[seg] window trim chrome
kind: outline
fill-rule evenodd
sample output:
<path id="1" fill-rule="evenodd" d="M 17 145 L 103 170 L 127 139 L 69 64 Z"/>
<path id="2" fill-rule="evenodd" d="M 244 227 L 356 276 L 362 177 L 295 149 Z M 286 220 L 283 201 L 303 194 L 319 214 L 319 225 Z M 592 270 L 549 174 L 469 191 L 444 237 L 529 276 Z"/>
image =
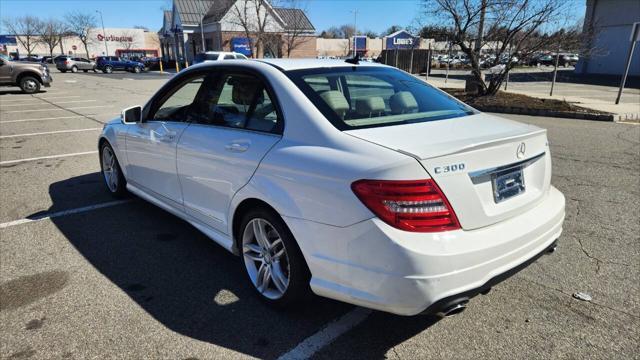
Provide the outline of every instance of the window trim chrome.
<path id="1" fill-rule="evenodd" d="M 469 177 L 472 179 L 476 179 L 482 177 L 514 168 L 520 167 L 524 168 L 531 164 L 535 162 L 546 155 L 546 152 L 542 152 L 542 153 L 521 161 L 501 166 L 469 172 Z"/>

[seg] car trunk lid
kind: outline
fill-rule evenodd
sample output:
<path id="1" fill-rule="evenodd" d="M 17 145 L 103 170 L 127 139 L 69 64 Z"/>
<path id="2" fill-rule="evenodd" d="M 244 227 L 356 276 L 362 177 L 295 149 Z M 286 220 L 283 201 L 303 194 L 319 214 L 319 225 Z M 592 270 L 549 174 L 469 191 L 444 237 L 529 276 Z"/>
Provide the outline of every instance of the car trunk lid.
<path id="1" fill-rule="evenodd" d="M 442 190 L 456 213 L 463 229 L 469 230 L 491 225 L 516 215 L 536 205 L 550 186 L 551 165 L 546 134 L 547 130 L 485 114 L 477 114 L 460 118 L 420 123 L 345 131 L 350 135 L 409 155 L 417 159 Z"/>

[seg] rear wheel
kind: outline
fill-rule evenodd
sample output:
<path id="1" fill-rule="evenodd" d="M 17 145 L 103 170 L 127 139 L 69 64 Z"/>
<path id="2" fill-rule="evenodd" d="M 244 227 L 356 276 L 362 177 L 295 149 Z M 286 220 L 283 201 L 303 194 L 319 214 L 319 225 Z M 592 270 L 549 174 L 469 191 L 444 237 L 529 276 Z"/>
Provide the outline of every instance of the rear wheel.
<path id="1" fill-rule="evenodd" d="M 77 73 L 78 69 L 76 66 L 72 66 L 71 71 L 73 73 Z"/>
<path id="2" fill-rule="evenodd" d="M 40 82 L 35 77 L 29 76 L 25 76 L 20 79 L 19 84 L 19 85 L 21 89 L 24 93 L 31 94 L 36 93 L 40 91 Z"/>
<path id="3" fill-rule="evenodd" d="M 67 70 L 60 70 L 60 72 L 65 73 L 66 73 Z"/>
<path id="4" fill-rule="evenodd" d="M 113 68 L 110 66 L 106 66 L 104 69 L 104 73 L 111 74 L 113 72 Z"/>
<path id="5" fill-rule="evenodd" d="M 116 197 L 122 197 L 126 195 L 126 179 L 125 179 L 113 150 L 109 143 L 105 141 L 100 148 L 100 158 L 101 170 L 105 184 L 112 195 Z"/>
<path id="6" fill-rule="evenodd" d="M 261 299 L 270 305 L 278 307 L 283 307 L 294 304 L 302 300 L 310 294 L 309 284 L 310 274 L 301 252 L 293 236 L 284 222 L 276 212 L 266 208 L 256 208 L 244 215 L 241 225 L 240 242 L 244 267 L 251 283 Z"/>
<path id="7" fill-rule="evenodd" d="M 141 68 L 137 66 L 136 65 L 133 69 L 134 74 L 135 73 L 139 73 L 141 72 Z"/>
<path id="8" fill-rule="evenodd" d="M 89 71 L 87 70 L 83 70 L 83 72 L 87 73 Z"/>

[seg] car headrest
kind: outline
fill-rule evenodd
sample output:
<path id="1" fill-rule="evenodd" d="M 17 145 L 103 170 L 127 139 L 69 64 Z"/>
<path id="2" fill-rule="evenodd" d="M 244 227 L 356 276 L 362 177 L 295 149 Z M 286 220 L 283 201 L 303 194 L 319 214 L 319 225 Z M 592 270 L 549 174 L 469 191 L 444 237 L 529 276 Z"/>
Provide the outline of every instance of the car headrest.
<path id="1" fill-rule="evenodd" d="M 340 118 L 344 118 L 346 114 L 350 107 L 346 99 L 343 94 L 339 91 L 333 90 L 329 90 L 331 91 L 326 91 L 320 94 L 320 96 L 327 104 Z"/>
<path id="2" fill-rule="evenodd" d="M 414 111 L 418 109 L 418 105 L 416 100 L 414 96 L 410 92 L 406 91 L 401 91 L 391 96 L 389 101 L 391 110 L 393 114 L 397 114 L 408 113 Z"/>
<path id="3" fill-rule="evenodd" d="M 254 79 L 246 78 L 242 78 L 242 80 L 234 81 L 231 85 L 233 86 L 232 93 L 232 100 L 234 104 L 241 105 L 251 105 L 253 101 L 257 91 L 261 91 L 260 92 L 258 100 L 258 104 L 261 104 L 264 100 L 262 92 L 262 86 L 261 82 L 256 79 L 252 81 Z"/>
<path id="4" fill-rule="evenodd" d="M 356 111 L 358 115 L 371 116 L 374 114 L 379 114 L 385 110 L 385 105 L 384 101 L 382 97 L 370 97 L 362 99 L 356 99 Z"/>

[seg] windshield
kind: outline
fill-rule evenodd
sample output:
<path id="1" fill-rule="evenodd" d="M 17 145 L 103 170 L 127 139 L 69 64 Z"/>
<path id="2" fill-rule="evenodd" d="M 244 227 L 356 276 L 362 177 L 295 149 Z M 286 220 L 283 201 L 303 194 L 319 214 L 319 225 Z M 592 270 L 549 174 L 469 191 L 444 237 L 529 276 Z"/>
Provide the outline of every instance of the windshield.
<path id="1" fill-rule="evenodd" d="M 475 110 L 448 95 L 410 75 L 395 69 L 379 67 L 359 67 L 355 67 L 294 70 L 286 73 L 333 125 L 342 130 L 388 126 L 448 119 L 474 114 Z"/>
<path id="2" fill-rule="evenodd" d="M 5 61 L 11 61 L 10 57 L 4 54 L 0 54 L 0 58 Z"/>

